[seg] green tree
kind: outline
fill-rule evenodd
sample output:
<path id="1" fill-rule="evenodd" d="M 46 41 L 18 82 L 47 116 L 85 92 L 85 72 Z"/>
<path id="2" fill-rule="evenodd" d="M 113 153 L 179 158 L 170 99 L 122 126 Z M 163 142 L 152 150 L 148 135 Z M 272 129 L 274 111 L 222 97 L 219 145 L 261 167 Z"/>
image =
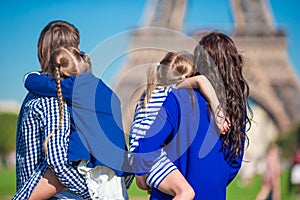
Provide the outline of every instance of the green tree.
<path id="1" fill-rule="evenodd" d="M 290 158 L 294 156 L 296 152 L 297 149 L 300 148 L 300 124 L 296 124 L 298 125 L 293 126 L 290 130 L 284 133 L 280 134 L 280 135 L 277 140 L 277 144 L 281 147 L 281 154 L 283 158 Z"/>
<path id="2" fill-rule="evenodd" d="M 17 114 L 7 113 L 0 113 L 0 156 L 1 158 L 5 158 L 8 153 L 14 150 L 15 150 L 15 145 L 17 118 L 18 118 Z"/>

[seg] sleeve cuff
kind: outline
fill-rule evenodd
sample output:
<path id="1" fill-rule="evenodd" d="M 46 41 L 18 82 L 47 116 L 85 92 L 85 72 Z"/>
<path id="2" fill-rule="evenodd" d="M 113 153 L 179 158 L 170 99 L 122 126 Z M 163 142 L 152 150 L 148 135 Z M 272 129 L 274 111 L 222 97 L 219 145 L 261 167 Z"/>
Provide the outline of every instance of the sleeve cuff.
<path id="1" fill-rule="evenodd" d="M 33 72 L 29 72 L 24 75 L 23 82 L 25 85 L 25 82 L 28 76 L 32 74 L 42 75 L 41 74 L 41 73 L 37 71 L 31 71 Z"/>

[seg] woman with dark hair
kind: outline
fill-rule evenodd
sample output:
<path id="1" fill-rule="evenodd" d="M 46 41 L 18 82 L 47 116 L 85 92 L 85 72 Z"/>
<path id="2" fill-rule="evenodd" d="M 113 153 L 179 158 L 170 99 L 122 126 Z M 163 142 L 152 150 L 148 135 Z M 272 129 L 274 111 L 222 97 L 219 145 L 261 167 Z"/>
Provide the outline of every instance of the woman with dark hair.
<path id="1" fill-rule="evenodd" d="M 222 135 L 222 140 L 223 142 L 222 149 L 229 148 L 227 152 L 228 156 L 236 158 L 243 153 L 244 143 L 247 138 L 245 131 L 244 132 L 246 123 L 250 123 L 250 119 L 247 115 L 247 107 L 250 110 L 247 100 L 249 93 L 249 88 L 242 74 L 243 64 L 243 60 L 242 56 L 238 51 L 232 39 L 228 36 L 222 33 L 214 32 L 204 36 L 196 47 L 194 52 L 196 67 L 196 73 L 204 75 L 208 78 L 215 90 L 220 102 L 220 107 L 228 118 L 231 125 L 231 129 L 228 134 Z"/>
<path id="2" fill-rule="evenodd" d="M 220 135 L 218 130 L 215 125 L 215 119 L 218 115 L 218 111 L 214 119 L 208 103 L 199 90 L 187 89 L 178 89 L 171 92 L 166 99 L 155 121 L 147 132 L 145 137 L 139 140 L 139 148 L 134 149 L 135 155 L 132 165 L 136 174 L 140 176 L 148 174 L 155 160 L 160 154 L 162 147 L 166 153 L 168 157 L 180 171 L 195 191 L 195 199 L 226 199 L 226 188 L 236 175 L 241 166 L 245 143 L 247 139 L 245 131 L 246 124 L 250 122 L 247 112 L 248 105 L 247 101 L 249 90 L 248 86 L 242 74 L 243 62 L 242 57 L 238 52 L 231 38 L 224 34 L 216 32 L 212 32 L 202 38 L 194 51 L 196 72 L 195 75 L 201 74 L 207 77 L 216 91 L 220 104 L 217 110 L 222 111 L 223 119 L 229 121 L 230 127 L 229 131 L 225 134 Z M 172 196 L 166 194 L 153 187 L 150 199 L 172 199 Z"/>

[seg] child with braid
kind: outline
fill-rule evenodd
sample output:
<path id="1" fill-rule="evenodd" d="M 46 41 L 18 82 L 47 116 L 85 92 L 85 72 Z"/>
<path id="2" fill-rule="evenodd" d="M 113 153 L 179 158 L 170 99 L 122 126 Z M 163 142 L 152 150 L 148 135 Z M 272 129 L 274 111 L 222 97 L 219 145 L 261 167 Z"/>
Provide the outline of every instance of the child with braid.
<path id="1" fill-rule="evenodd" d="M 60 129 L 62 123 L 63 115 L 63 101 L 64 101 L 62 93 L 61 82 L 61 78 L 68 76 L 76 76 L 81 74 L 86 71 L 91 71 L 91 61 L 88 59 L 84 60 L 81 58 L 79 50 L 73 47 L 62 47 L 55 50 L 51 55 L 50 60 L 48 65 L 45 69 L 45 73 L 50 77 L 54 78 L 56 83 L 57 95 L 59 107 L 59 121 L 58 126 L 51 134 L 46 137 L 44 144 L 44 153 L 47 154 L 47 146 L 48 142 L 53 135 Z"/>
<path id="2" fill-rule="evenodd" d="M 82 83 L 78 88 L 74 88 L 74 96 L 82 92 L 80 88 L 87 86 L 90 88 L 91 84 L 96 83 L 97 89 L 94 97 L 98 95 L 107 94 L 107 98 L 112 102 L 98 102 L 99 106 L 95 103 L 94 113 L 87 112 L 89 116 L 96 113 L 98 122 L 113 144 L 124 150 L 123 153 L 127 151 L 124 135 L 121 127 L 119 127 L 120 120 L 119 116 L 114 117 L 107 112 L 111 108 L 108 106 L 119 106 L 118 101 L 111 105 L 116 97 L 112 91 L 101 81 L 91 74 L 91 61 L 88 55 L 73 47 L 62 47 L 53 51 L 50 58 L 50 61 L 45 70 L 47 76 L 34 73 L 28 75 L 25 79 L 25 86 L 32 92 L 42 95 L 53 96 L 57 96 L 59 101 L 60 113 L 60 121 L 56 130 L 47 137 L 44 143 L 44 152 L 47 153 L 47 143 L 60 127 L 62 122 L 63 111 L 61 112 L 64 99 L 63 95 L 66 99 L 70 110 L 72 109 L 71 116 L 72 123 L 71 128 L 70 140 L 68 148 L 68 160 L 75 163 L 80 161 L 78 169 L 83 175 L 86 180 L 90 195 L 92 199 L 128 199 L 127 193 L 123 176 L 126 176 L 129 185 L 131 178 L 130 174 L 123 172 L 121 166 L 118 168 L 109 166 L 106 162 L 101 161 L 97 159 L 89 147 L 91 140 L 86 143 L 80 141 L 89 138 L 81 135 L 90 134 L 84 131 L 80 125 L 74 124 L 74 118 L 78 117 L 76 111 L 77 108 L 89 110 L 89 105 L 85 105 L 85 102 L 80 102 L 80 98 L 72 99 L 72 95 L 74 84 L 75 76 L 79 76 L 77 81 Z M 119 165 L 126 165 L 127 158 L 125 154 L 122 155 L 113 153 L 113 157 Z M 109 126 L 110 132 L 100 123 L 104 120 L 109 121 Z M 79 113 L 83 118 L 87 117 L 85 111 Z M 89 127 L 88 132 L 93 132 L 93 127 Z M 117 111 L 119 107 L 114 107 L 113 109 Z M 106 112 L 105 116 L 103 118 L 103 112 Z M 116 115 L 121 114 L 116 111 Z M 89 124 L 93 122 L 87 120 Z M 93 141 L 96 143 L 102 141 Z M 107 151 L 105 148 L 101 151 Z M 83 97 L 89 98 L 87 95 Z M 105 111 L 103 108 L 106 106 Z M 112 151 L 110 148 L 108 151 Z M 80 136 L 80 131 L 82 132 Z"/>

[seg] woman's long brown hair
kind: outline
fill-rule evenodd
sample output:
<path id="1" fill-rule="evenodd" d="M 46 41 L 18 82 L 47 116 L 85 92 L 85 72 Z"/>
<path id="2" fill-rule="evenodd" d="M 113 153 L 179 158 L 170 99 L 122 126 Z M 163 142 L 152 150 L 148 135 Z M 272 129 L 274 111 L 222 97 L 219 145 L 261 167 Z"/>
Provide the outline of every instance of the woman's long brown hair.
<path id="1" fill-rule="evenodd" d="M 250 114 L 252 114 L 247 100 L 249 95 L 249 88 L 242 74 L 243 64 L 243 60 L 242 56 L 238 51 L 232 39 L 224 34 L 214 31 L 204 36 L 194 50 L 196 73 L 204 75 L 209 79 L 213 86 L 220 102 L 219 110 L 223 109 L 227 118 L 231 124 L 230 130 L 227 134 L 221 135 L 223 142 L 222 149 L 226 149 L 227 155 L 231 158 L 235 158 L 242 154 L 245 142 L 248 140 L 245 129 L 248 122 L 251 126 L 250 118 L 247 114 L 247 109 Z"/>

